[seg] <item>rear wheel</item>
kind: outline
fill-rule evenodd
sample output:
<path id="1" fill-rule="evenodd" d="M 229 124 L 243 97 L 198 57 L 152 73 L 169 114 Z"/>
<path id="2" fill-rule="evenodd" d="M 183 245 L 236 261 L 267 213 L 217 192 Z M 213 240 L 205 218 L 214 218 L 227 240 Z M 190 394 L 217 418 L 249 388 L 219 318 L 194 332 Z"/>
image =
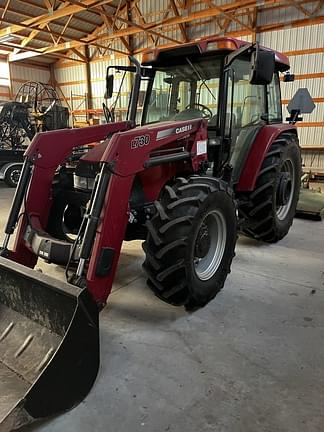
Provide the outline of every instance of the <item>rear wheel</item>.
<path id="1" fill-rule="evenodd" d="M 143 246 L 146 255 L 146 259 L 143 266 L 147 273 L 149 285 L 156 295 L 167 302 L 176 305 L 184 305 L 189 309 L 201 307 L 210 301 L 222 288 L 230 268 L 233 257 L 237 235 L 236 218 L 236 211 L 231 190 L 224 182 L 212 178 L 195 176 L 188 179 L 178 178 L 174 186 L 166 186 L 160 198 L 156 203 L 156 213 L 151 220 L 147 222 L 148 234 Z"/>
<path id="2" fill-rule="evenodd" d="M 247 235 L 256 239 L 272 243 L 280 240 L 287 234 L 292 224 L 295 213 L 299 195 L 301 172 L 301 161 L 300 150 L 297 137 L 291 134 L 281 135 L 276 141 L 274 141 L 265 158 L 258 176 L 255 190 L 251 193 L 239 196 L 239 216 L 242 221 L 242 231 Z"/>

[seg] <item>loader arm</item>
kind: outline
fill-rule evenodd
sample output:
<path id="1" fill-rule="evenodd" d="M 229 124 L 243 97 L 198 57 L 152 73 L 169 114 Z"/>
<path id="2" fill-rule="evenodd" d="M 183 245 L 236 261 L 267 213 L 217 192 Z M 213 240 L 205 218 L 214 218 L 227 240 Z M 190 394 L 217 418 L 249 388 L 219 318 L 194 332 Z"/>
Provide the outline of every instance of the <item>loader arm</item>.
<path id="1" fill-rule="evenodd" d="M 27 266 L 33 268 L 37 262 L 37 258 L 27 246 L 23 238 L 27 224 L 27 215 L 38 219 L 40 226 L 45 227 L 52 202 L 52 185 L 55 173 L 60 164 L 63 164 L 74 149 L 93 142 L 97 142 L 103 140 L 109 135 L 121 130 L 125 130 L 129 129 L 133 126 L 131 122 L 120 122 L 111 124 L 91 127 L 83 129 L 60 130 L 40 133 L 36 135 L 26 153 L 22 178 L 17 188 L 8 220 L 5 230 L 6 236 L 3 249 L 7 249 L 9 238 L 13 233 L 17 222 L 19 222 L 18 228 L 13 250 L 8 252 L 10 259 Z M 25 208 L 21 218 L 19 215 L 23 201 Z"/>

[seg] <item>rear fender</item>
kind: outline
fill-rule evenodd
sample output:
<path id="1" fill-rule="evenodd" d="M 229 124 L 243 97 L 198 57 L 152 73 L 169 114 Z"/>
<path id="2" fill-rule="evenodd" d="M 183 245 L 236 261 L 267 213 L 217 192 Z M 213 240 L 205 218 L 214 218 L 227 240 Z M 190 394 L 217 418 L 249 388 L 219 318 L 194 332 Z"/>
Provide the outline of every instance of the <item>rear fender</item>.
<path id="1" fill-rule="evenodd" d="M 297 135 L 297 130 L 295 126 L 288 124 L 276 124 L 272 125 L 267 125 L 262 128 L 257 135 L 255 140 L 252 146 L 241 173 L 236 189 L 237 192 L 249 192 L 254 190 L 259 172 L 265 157 L 273 142 L 281 133 L 288 132 Z"/>

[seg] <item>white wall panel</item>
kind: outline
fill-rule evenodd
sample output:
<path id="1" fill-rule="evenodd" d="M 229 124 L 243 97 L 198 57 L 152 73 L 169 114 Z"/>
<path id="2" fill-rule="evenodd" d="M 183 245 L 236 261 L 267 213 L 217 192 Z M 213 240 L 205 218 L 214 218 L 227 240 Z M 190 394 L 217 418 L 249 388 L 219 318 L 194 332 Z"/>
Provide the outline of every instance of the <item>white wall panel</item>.
<path id="1" fill-rule="evenodd" d="M 294 56 L 289 57 L 291 68 L 292 73 L 299 74 L 322 73 L 324 73 L 324 53 L 318 53 L 314 54 L 306 54 Z M 323 36 L 323 46 L 324 44 L 324 34 Z M 323 77 L 322 80 L 322 88 L 323 86 Z"/>
<path id="2" fill-rule="evenodd" d="M 11 63 L 10 68 L 10 75 L 12 87 L 12 94 L 14 98 L 19 89 L 23 84 L 24 82 L 31 81 L 40 82 L 46 84 L 50 81 L 50 71 L 48 67 L 48 69 L 42 68 L 38 68 L 21 64 L 17 62 L 15 63 Z"/>
<path id="3" fill-rule="evenodd" d="M 0 86 L 0 101 L 5 101 L 10 99 L 9 94 L 9 88 L 6 86 Z"/>
<path id="4" fill-rule="evenodd" d="M 49 69 L 42 69 L 20 64 L 17 62 L 13 62 L 15 63 L 11 63 L 10 69 L 11 73 L 11 79 L 18 79 L 28 81 L 36 81 L 44 83 L 48 83 L 50 79 L 50 73 Z"/>
<path id="5" fill-rule="evenodd" d="M 310 79 L 295 80 L 294 82 L 286 82 L 288 83 L 283 82 L 281 85 L 282 97 L 284 99 L 291 99 L 296 92 L 299 88 L 307 88 L 311 96 L 314 98 L 324 97 L 323 78 L 312 78 Z"/>
<path id="6" fill-rule="evenodd" d="M 307 169 L 312 169 L 315 173 L 317 170 L 324 174 L 324 159 L 323 154 L 322 152 L 314 151 L 304 151 L 302 155 L 302 160 L 303 166 Z"/>
<path id="7" fill-rule="evenodd" d="M 299 128 L 298 129 L 298 135 L 300 140 L 300 144 L 303 146 L 311 145 L 316 145 L 318 146 L 323 145 L 324 140 L 323 129 L 322 127 L 301 127 Z"/>
<path id="8" fill-rule="evenodd" d="M 293 28 L 288 28 L 271 32 L 259 33 L 258 38 L 259 42 L 264 45 L 282 52 L 292 51 L 313 48 L 323 47 L 324 24 Z"/>
<path id="9" fill-rule="evenodd" d="M 85 68 L 83 64 L 79 65 L 76 65 L 71 67 L 55 69 L 55 77 L 57 82 L 60 83 L 69 82 L 73 82 L 83 80 L 85 79 Z"/>
<path id="10" fill-rule="evenodd" d="M 260 43 L 282 52 L 291 52 L 320 48 L 324 48 L 324 24 L 315 25 L 295 28 L 287 28 L 279 31 L 262 33 L 257 36 Z M 290 55 L 289 59 L 291 67 L 291 72 L 297 75 L 317 74 L 324 73 L 324 53 L 318 53 L 308 54 L 306 53 L 301 55 Z M 324 98 L 324 79 L 319 77 L 309 77 L 311 78 L 297 79 L 291 83 L 281 83 L 282 98 L 286 100 L 290 100 L 299 88 L 307 88 L 313 98 Z M 309 145 L 324 146 L 324 128 L 319 126 L 298 127 L 298 133 L 301 145 L 305 146 Z M 316 107 L 312 114 L 302 114 L 305 123 L 319 123 L 324 121 L 324 103 L 315 103 Z M 314 168 L 324 169 L 324 153 L 311 153 L 308 152 L 302 155 L 306 166 L 310 166 L 311 161 Z M 272 17 L 268 14 L 261 15 L 260 25 L 268 24 L 276 17 Z M 284 120 L 289 115 L 285 105 L 283 111 Z M 290 17 L 292 20 L 297 18 Z"/>
<path id="11" fill-rule="evenodd" d="M 295 7 L 292 5 L 288 5 L 284 8 L 272 9 L 266 9 L 258 13 L 258 26 L 262 26 L 274 23 L 289 23 L 294 20 L 300 19 L 304 19 L 305 15 Z"/>

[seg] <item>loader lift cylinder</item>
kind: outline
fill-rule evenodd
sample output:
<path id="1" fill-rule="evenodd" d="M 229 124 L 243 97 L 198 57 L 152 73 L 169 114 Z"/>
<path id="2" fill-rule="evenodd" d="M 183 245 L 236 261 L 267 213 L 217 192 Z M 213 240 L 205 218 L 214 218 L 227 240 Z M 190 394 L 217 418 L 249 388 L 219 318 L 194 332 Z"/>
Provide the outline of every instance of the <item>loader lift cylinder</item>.
<path id="1" fill-rule="evenodd" d="M 80 252 L 80 258 L 79 263 L 76 274 L 78 277 L 82 276 L 83 271 L 86 260 L 90 257 L 91 252 L 98 225 L 106 194 L 110 178 L 111 173 L 109 165 L 104 163 L 102 166 L 101 171 L 99 175 L 99 180 L 97 184 L 96 191 L 93 198 L 89 215 L 87 216 L 88 220 L 83 239 Z"/>
<path id="2" fill-rule="evenodd" d="M 27 157 L 23 165 L 22 171 L 17 188 L 15 194 L 13 202 L 8 219 L 5 230 L 5 237 L 3 245 L 3 250 L 7 249 L 10 237 L 13 233 L 18 220 L 19 214 L 26 192 L 30 178 L 31 174 L 31 167 L 32 163 Z"/>

